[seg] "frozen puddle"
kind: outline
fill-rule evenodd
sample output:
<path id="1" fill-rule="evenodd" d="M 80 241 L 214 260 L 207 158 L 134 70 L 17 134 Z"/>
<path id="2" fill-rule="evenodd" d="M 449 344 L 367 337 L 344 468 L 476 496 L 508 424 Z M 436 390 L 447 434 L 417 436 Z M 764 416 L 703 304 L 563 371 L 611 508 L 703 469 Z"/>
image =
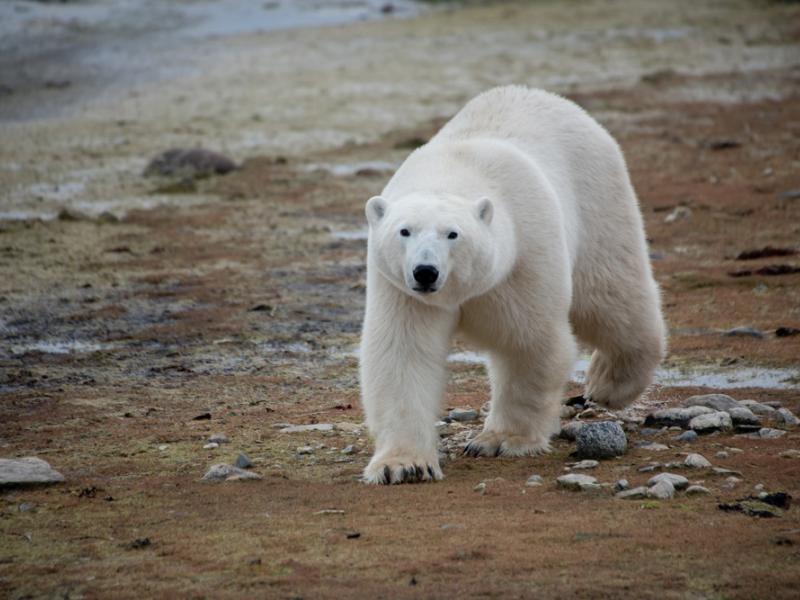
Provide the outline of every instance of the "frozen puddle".
<path id="1" fill-rule="evenodd" d="M 693 368 L 661 368 L 656 371 L 655 383 L 667 387 L 703 387 L 723 389 L 757 388 L 772 389 L 800 389 L 800 369 L 783 369 L 748 367 L 738 367 L 722 368 L 715 366 L 700 366 Z M 466 351 L 451 354 L 448 358 L 449 362 L 467 364 L 487 364 L 486 356 L 475 352 Z M 577 361 L 572 374 L 572 380 L 583 384 L 589 364 L 589 357 L 582 357 Z"/>

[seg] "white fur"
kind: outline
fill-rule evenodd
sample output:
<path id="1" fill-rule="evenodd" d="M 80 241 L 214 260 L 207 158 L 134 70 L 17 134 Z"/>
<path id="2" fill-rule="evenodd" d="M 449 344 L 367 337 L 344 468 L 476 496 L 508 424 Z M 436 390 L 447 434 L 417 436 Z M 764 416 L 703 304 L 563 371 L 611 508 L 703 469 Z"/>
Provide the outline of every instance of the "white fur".
<path id="1" fill-rule="evenodd" d="M 488 353 L 493 402 L 483 430 L 466 449 L 473 455 L 525 455 L 549 451 L 549 438 L 558 431 L 560 402 L 575 358 L 574 334 L 594 351 L 587 376 L 585 396 L 617 409 L 635 400 L 648 385 L 666 349 L 658 288 L 652 276 L 638 204 L 621 151 L 609 134 L 574 103 L 546 92 L 513 86 L 491 89 L 469 102 L 429 143 L 411 154 L 379 196 L 370 200 L 365 208 L 370 226 L 368 250 L 367 302 L 361 349 L 362 398 L 370 431 L 375 436 L 376 451 L 363 476 L 368 483 L 390 483 L 441 478 L 435 422 L 441 408 L 447 377 L 446 361 L 453 335 L 457 332 Z M 424 262 L 439 270 L 436 292 L 415 292 L 414 267 Z"/>

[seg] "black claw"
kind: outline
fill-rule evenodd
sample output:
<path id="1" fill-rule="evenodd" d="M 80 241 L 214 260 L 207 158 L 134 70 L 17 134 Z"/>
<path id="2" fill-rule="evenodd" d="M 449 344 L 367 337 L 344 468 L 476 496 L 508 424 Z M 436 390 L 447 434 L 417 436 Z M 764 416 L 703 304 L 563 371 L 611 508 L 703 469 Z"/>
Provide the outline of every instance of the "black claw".
<path id="1" fill-rule="evenodd" d="M 494 456 L 496 457 L 500 457 L 502 453 L 502 448 L 501 446 L 497 446 L 496 450 L 495 448 Z"/>
<path id="2" fill-rule="evenodd" d="M 433 470 L 431 466 L 427 466 L 427 471 L 431 479 L 431 480 L 435 480 L 435 476 Z"/>
<path id="3" fill-rule="evenodd" d="M 385 466 L 383 471 L 384 479 L 384 483 L 389 484 L 391 483 L 391 471 L 389 467 Z"/>
<path id="4" fill-rule="evenodd" d="M 421 482 L 424 478 L 424 471 L 422 467 L 418 465 L 415 466 L 415 470 L 416 480 Z"/>

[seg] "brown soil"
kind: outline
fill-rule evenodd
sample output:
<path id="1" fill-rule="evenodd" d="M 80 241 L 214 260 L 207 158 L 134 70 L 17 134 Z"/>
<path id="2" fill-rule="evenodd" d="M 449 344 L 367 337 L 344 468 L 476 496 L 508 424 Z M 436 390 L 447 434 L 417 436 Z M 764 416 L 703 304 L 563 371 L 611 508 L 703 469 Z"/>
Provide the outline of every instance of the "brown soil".
<path id="1" fill-rule="evenodd" d="M 410 139 L 430 137 L 441 121 L 364 145 L 354 144 L 300 161 L 255 157 L 232 175 L 200 182 L 200 191 L 222 199 L 131 213 L 118 224 L 84 220 L 5 224 L 0 235 L 0 257 L 4 350 L 1 360 L 0 446 L 4 456 L 40 455 L 65 474 L 67 482 L 53 487 L 3 490 L 0 508 L 0 592 L 7 597 L 553 597 L 722 598 L 795 597 L 800 580 L 800 510 L 794 506 L 778 519 L 758 519 L 718 510 L 717 504 L 749 495 L 756 484 L 800 498 L 800 460 L 777 455 L 800 444 L 796 430 L 777 440 L 755 440 L 723 434 L 682 446 L 666 431 L 651 439 L 672 445 L 663 453 L 634 449 L 590 473 L 602 481 L 642 484 L 650 477 L 636 468 L 647 462 L 681 460 L 689 450 L 742 474 L 742 482 L 728 490 L 722 477 L 692 473 L 713 493 L 661 502 L 615 500 L 610 493 L 592 495 L 559 490 L 555 485 L 574 447 L 559 440 L 552 455 L 526 459 L 455 459 L 444 464 L 446 480 L 434 485 L 367 487 L 356 481 L 371 452 L 364 429 L 305 434 L 280 434 L 277 423 L 361 423 L 355 357 L 364 299 L 364 241 L 335 238 L 330 233 L 363 227 L 363 202 L 382 187 L 390 174 L 370 171 L 342 178 L 303 165 L 368 160 L 402 161 Z M 625 151 L 642 206 L 671 333 L 669 363 L 797 367 L 800 338 L 774 336 L 777 327 L 800 328 L 800 274 L 731 277 L 730 272 L 773 264 L 800 265 L 796 256 L 736 262 L 738 253 L 768 245 L 798 248 L 800 201 L 782 194 L 800 188 L 800 97 L 728 103 L 684 100 L 679 92 L 697 83 L 689 76 L 667 73 L 629 87 L 572 96 L 611 129 Z M 446 405 L 479 407 L 489 396 L 483 367 L 455 364 Z M 199 480 L 211 464 L 233 460 L 245 451 L 264 480 L 215 484 Z M 797 80 L 797 70 L 789 69 L 714 76 L 713 85 L 742 92 L 774 78 Z M 51 354 L 30 347 L 30 339 L 91 339 L 105 344 L 91 353 Z M 800 414 L 798 387 L 786 390 L 747 389 L 730 392 L 739 399 L 777 400 Z M 654 387 L 646 400 L 654 405 L 672 404 L 706 389 Z M 742 324 L 764 332 L 764 338 L 722 336 L 720 332 Z M 226 432 L 232 442 L 213 451 L 201 447 L 214 432 Z M 668 224 L 664 219 L 678 206 L 689 207 L 691 215 Z M 523 486 L 531 472 L 546 478 L 541 488 Z M 722 460 L 713 456 L 728 446 L 743 450 Z M 296 455 L 302 445 L 316 446 L 312 456 Z M 339 452 L 350 443 L 360 448 L 352 457 Z M 480 481 L 488 482 L 485 496 L 472 490 Z"/>

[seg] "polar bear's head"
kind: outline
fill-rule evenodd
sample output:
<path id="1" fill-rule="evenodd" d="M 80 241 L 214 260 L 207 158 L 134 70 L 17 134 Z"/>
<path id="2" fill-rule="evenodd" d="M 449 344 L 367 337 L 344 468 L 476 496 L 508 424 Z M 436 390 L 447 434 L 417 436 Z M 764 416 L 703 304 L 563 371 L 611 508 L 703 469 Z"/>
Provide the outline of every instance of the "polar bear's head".
<path id="1" fill-rule="evenodd" d="M 470 201 L 459 197 L 444 195 L 412 194 L 390 202 L 379 196 L 371 198 L 366 205 L 366 214 L 370 226 L 369 251 L 379 271 L 395 285 L 408 294 L 428 304 L 452 307 L 486 291 L 486 282 L 492 278 L 495 244 L 490 229 L 494 211 L 492 202 L 487 198 Z"/>

